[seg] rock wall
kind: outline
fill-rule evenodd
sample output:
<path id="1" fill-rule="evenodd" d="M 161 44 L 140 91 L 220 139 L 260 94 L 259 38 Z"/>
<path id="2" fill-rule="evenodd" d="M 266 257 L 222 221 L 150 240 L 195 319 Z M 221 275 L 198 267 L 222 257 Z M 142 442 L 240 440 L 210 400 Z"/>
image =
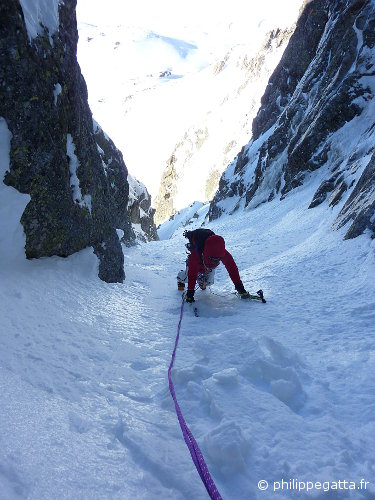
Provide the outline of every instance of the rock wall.
<path id="1" fill-rule="evenodd" d="M 222 178 L 209 212 L 211 220 L 218 217 L 225 210 L 233 211 L 242 206 L 252 207 L 278 196 L 282 199 L 293 189 L 302 185 L 313 171 L 323 169 L 324 178 L 310 205 L 311 209 L 327 199 L 329 205 L 344 204 L 334 227 L 340 227 L 351 220 L 353 224 L 346 233 L 346 237 L 357 235 L 367 229 L 374 230 L 373 191 L 370 181 L 373 177 L 373 163 L 370 159 L 375 146 L 374 92 L 375 86 L 372 79 L 375 75 L 375 6 L 373 2 L 364 0 L 313 0 L 305 3 L 294 33 L 277 68 L 271 77 L 253 125 L 253 139 L 239 154 Z"/>
<path id="2" fill-rule="evenodd" d="M 152 240 L 158 240 L 157 229 L 154 220 L 155 209 L 151 207 L 151 197 L 143 183 L 142 183 L 130 175 L 128 177 L 130 191 L 129 193 L 128 210 L 129 218 L 132 224 L 132 228 L 136 239 L 144 242 L 148 242 Z"/>
<path id="3" fill-rule="evenodd" d="M 0 6 L 0 114 L 6 121 L 12 135 L 10 158 L 10 168 L 4 179 L 5 184 L 31 196 L 31 200 L 24 211 L 21 220 L 26 236 L 26 258 L 56 255 L 65 257 L 87 246 L 92 246 L 99 260 L 99 277 L 108 282 L 122 282 L 125 276 L 123 266 L 123 254 L 116 228 L 122 231 L 127 241 L 133 237 L 127 209 L 129 193 L 128 173 L 121 154 L 110 140 L 93 121 L 87 98 L 87 89 L 77 61 L 77 46 L 78 36 L 75 11 L 77 0 L 64 0 L 58 6 L 59 22 L 58 30 L 52 33 L 45 27 L 37 37 L 30 37 L 25 23 L 24 12 L 18 0 L 3 0 Z"/>

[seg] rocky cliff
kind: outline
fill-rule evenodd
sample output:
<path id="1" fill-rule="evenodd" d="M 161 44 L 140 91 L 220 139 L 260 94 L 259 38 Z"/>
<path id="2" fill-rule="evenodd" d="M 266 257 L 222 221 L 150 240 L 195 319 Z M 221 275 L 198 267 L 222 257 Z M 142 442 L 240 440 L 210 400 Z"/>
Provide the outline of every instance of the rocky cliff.
<path id="1" fill-rule="evenodd" d="M 126 246 L 130 246 L 139 241 L 146 242 L 158 239 L 154 217 L 155 210 L 151 206 L 151 197 L 145 185 L 140 182 L 128 173 L 127 178 L 127 197 L 124 196 L 124 191 L 118 188 L 117 178 L 120 172 L 126 168 L 123 161 L 122 154 L 116 147 L 113 142 L 105 133 L 98 124 L 94 120 L 94 134 L 98 152 L 100 157 L 105 175 L 110 184 L 112 192 L 114 205 L 117 207 L 117 215 L 116 228 L 122 228 L 124 234 L 119 238 Z M 124 220 L 124 213 L 127 214 Z"/>
<path id="2" fill-rule="evenodd" d="M 128 176 L 129 188 L 128 212 L 134 234 L 135 239 L 145 242 L 148 242 L 152 240 L 158 240 L 157 229 L 154 220 L 155 209 L 151 205 L 151 197 L 143 183 L 142 183 L 130 175 Z"/>
<path id="3" fill-rule="evenodd" d="M 326 201 L 330 207 L 341 204 L 334 228 L 348 224 L 345 238 L 355 237 L 368 229 L 374 232 L 375 212 L 374 152 L 375 146 L 375 83 L 375 3 L 369 0 L 313 0 L 306 2 L 294 32 L 280 62 L 271 77 L 261 102 L 261 106 L 253 123 L 253 139 L 240 152 L 221 178 L 219 188 L 211 204 L 209 214 L 211 221 L 225 212 L 230 213 L 241 207 L 254 207 L 277 196 L 281 198 L 310 179 L 313 172 L 320 177 L 321 183 L 310 203 L 310 209 Z"/>
<path id="4" fill-rule="evenodd" d="M 93 120 L 87 101 L 87 89 L 77 61 L 77 45 L 78 37 L 75 12 L 76 0 L 51 1 L 45 16 L 47 20 L 54 17 L 58 20 L 54 31 L 47 22 L 35 25 L 35 20 L 27 11 L 33 4 L 16 0 L 4 0 L 0 6 L 0 115 L 6 122 L 11 135 L 10 167 L 3 182 L 32 197 L 20 219 L 26 236 L 26 258 L 35 258 L 54 255 L 67 256 L 87 246 L 92 246 L 99 260 L 99 277 L 108 282 L 120 282 L 124 280 L 123 255 L 118 234 L 126 241 L 131 241 L 134 237 L 128 213 L 129 185 L 127 179 L 128 173 L 121 153 Z"/>

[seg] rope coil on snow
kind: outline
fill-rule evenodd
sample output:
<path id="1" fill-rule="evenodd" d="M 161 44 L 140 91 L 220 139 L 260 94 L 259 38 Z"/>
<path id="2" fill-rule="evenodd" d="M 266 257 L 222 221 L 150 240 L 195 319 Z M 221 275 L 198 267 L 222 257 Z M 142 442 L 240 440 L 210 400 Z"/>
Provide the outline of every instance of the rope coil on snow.
<path id="1" fill-rule="evenodd" d="M 180 334 L 181 324 L 183 316 L 184 296 L 182 298 L 179 321 L 177 329 L 177 334 L 170 364 L 168 371 L 168 377 L 170 393 L 174 402 L 176 412 L 182 432 L 185 442 L 190 452 L 192 459 L 204 485 L 209 495 L 212 500 L 223 500 L 211 476 L 200 449 L 193 435 L 187 425 L 180 409 L 175 392 L 174 386 L 172 381 L 171 372 L 174 362 L 178 344 Z"/>

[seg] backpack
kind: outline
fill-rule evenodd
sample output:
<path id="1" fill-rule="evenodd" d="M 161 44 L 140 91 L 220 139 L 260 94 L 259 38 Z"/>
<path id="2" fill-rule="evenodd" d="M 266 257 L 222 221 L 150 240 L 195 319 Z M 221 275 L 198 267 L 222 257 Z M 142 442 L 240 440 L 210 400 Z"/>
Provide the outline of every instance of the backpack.
<path id="1" fill-rule="evenodd" d="M 203 260 L 202 254 L 205 242 L 209 237 L 215 234 L 212 230 L 203 228 L 199 228 L 192 231 L 184 231 L 183 235 L 190 241 L 186 244 L 186 248 L 190 251 L 195 250 L 199 253 L 201 260 Z"/>

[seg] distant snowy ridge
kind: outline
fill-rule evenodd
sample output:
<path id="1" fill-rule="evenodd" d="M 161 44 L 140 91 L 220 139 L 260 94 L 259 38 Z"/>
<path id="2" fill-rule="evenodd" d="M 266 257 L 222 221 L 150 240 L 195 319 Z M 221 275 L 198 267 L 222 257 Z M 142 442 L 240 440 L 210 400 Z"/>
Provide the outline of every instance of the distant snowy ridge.
<path id="1" fill-rule="evenodd" d="M 81 68 L 88 84 L 90 105 L 95 117 L 102 125 L 123 153 L 129 172 L 147 186 L 155 205 L 163 172 L 177 145 L 186 141 L 186 148 L 179 148 L 179 162 L 183 162 L 183 156 L 192 154 L 190 165 L 199 163 L 202 169 L 202 178 L 190 187 L 191 195 L 184 197 L 184 190 L 178 190 L 181 198 L 175 200 L 174 212 L 199 199 L 203 201 L 213 196 L 222 171 L 232 160 L 242 145 L 248 143 L 251 133 L 251 116 L 245 117 L 254 97 L 258 102 L 253 106 L 256 113 L 266 80 L 278 62 L 268 57 L 264 62 L 268 74 L 261 83 L 247 82 L 251 60 L 260 49 L 267 33 L 288 30 L 295 23 L 302 0 L 288 0 L 286 8 L 276 0 L 249 3 L 243 0 L 236 0 L 231 4 L 209 1 L 202 3 L 193 0 L 184 10 L 183 16 L 176 14 L 176 5 L 170 0 L 161 4 L 148 3 L 144 10 L 142 2 L 129 9 L 128 3 L 111 0 L 112 9 L 103 10 L 98 0 L 79 0 L 77 7 L 79 26 L 78 54 Z M 195 135 L 206 137 L 206 128 L 209 133 L 207 140 L 211 147 L 205 146 L 195 151 Z M 280 46 L 275 52 L 275 57 L 281 57 Z"/>
<path id="2" fill-rule="evenodd" d="M 210 207 L 210 220 L 215 219 L 225 212 L 230 213 L 242 207 L 252 208 L 277 196 L 283 198 L 292 190 L 307 182 L 313 174 L 320 180 L 320 185 L 311 201 L 310 209 L 325 201 L 331 207 L 339 204 L 341 209 L 333 226 L 337 228 L 347 224 L 346 237 L 355 237 L 367 229 L 374 233 L 375 195 L 374 153 L 375 145 L 375 52 L 374 48 L 375 2 L 350 1 L 327 3 L 322 0 L 314 0 L 307 4 L 280 63 L 271 77 L 259 111 L 253 123 L 253 139 L 241 151 L 220 180 L 220 186 Z"/>
<path id="3" fill-rule="evenodd" d="M 251 125 L 260 105 L 260 100 L 267 82 L 280 59 L 295 26 L 283 30 L 277 29 L 267 34 L 258 51 L 254 55 L 254 46 L 245 44 L 236 46 L 223 55 L 222 59 L 204 70 L 195 84 L 197 94 L 211 94 L 202 105 L 200 112 L 196 114 L 194 126 L 187 129 L 176 144 L 167 162 L 161 178 L 158 194 L 155 203 L 156 212 L 155 217 L 156 222 L 160 223 L 195 199 L 206 201 L 212 199 L 218 187 L 220 176 L 242 146 L 248 142 L 251 136 Z"/>

